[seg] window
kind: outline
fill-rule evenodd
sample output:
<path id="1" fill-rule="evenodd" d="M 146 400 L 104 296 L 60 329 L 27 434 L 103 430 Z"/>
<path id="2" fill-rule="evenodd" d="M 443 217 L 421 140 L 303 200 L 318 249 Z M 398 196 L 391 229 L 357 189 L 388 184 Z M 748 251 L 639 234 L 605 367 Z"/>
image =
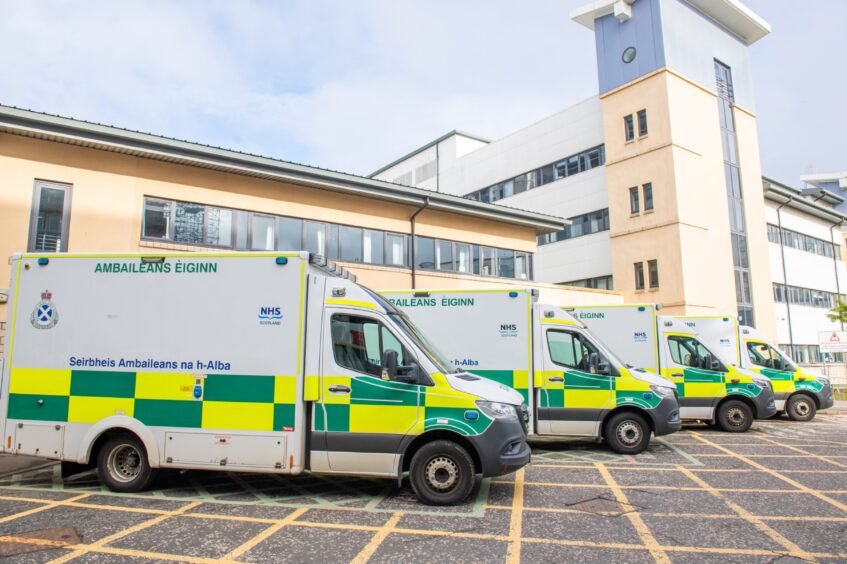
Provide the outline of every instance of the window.
<path id="1" fill-rule="evenodd" d="M 174 217 L 174 231 L 173 238 L 175 242 L 199 245 L 204 244 L 204 226 L 205 206 L 181 202 L 177 202 Z"/>
<path id="2" fill-rule="evenodd" d="M 375 230 L 363 229 L 364 239 L 364 245 L 363 262 L 373 264 L 384 264 L 384 232 Z"/>
<path id="3" fill-rule="evenodd" d="M 639 203 L 639 196 L 638 187 L 631 187 L 629 190 L 630 202 L 631 214 L 637 214 L 640 212 Z"/>
<path id="4" fill-rule="evenodd" d="M 440 270 L 450 271 L 454 270 L 453 265 L 453 260 L 452 243 L 448 241 L 439 240 L 437 245 L 438 249 L 438 262 Z"/>
<path id="5" fill-rule="evenodd" d="M 625 139 L 628 142 L 634 140 L 635 136 L 634 127 L 633 116 L 634 115 L 630 114 L 624 117 Z"/>
<path id="6" fill-rule="evenodd" d="M 785 246 L 826 257 L 831 259 L 835 256 L 840 256 L 840 250 L 836 250 L 837 245 L 834 245 L 830 242 L 794 231 L 782 228 L 782 240 Z M 780 240 L 780 234 L 779 227 L 775 225 L 767 224 L 769 242 L 779 244 Z"/>
<path id="7" fill-rule="evenodd" d="M 339 225 L 335 224 L 327 224 L 326 239 L 326 258 L 334 260 L 339 258 Z"/>
<path id="8" fill-rule="evenodd" d="M 778 370 L 786 369 L 793 372 L 795 369 L 789 360 L 784 358 L 778 351 L 766 343 L 756 342 L 747 342 L 748 355 L 751 361 L 755 365 Z M 788 365 L 784 368 L 783 361 Z"/>
<path id="9" fill-rule="evenodd" d="M 639 137 L 647 136 L 648 132 L 647 116 L 646 109 L 642 109 L 637 112 L 638 125 L 639 131 Z"/>
<path id="10" fill-rule="evenodd" d="M 404 241 L 405 241 L 403 236 L 398 234 L 388 233 L 386 235 L 386 264 L 394 266 L 402 266 L 405 264 Z"/>
<path id="11" fill-rule="evenodd" d="M 605 290 L 613 290 L 613 280 L 611 275 L 605 276 L 556 283 L 562 285 Z"/>
<path id="12" fill-rule="evenodd" d="M 658 269 L 657 260 L 648 260 L 648 265 L 649 285 L 651 289 L 659 288 L 659 276 Z"/>
<path id="13" fill-rule="evenodd" d="M 275 217 L 253 214 L 252 217 L 251 240 L 250 247 L 253 250 L 274 250 L 275 246 Z"/>
<path id="14" fill-rule="evenodd" d="M 609 209 L 604 209 L 586 214 L 569 218 L 571 225 L 558 232 L 542 235 L 538 237 L 538 245 L 543 245 L 599 232 L 609 230 Z"/>
<path id="15" fill-rule="evenodd" d="M 498 271 L 500 277 L 509 278 L 515 278 L 515 264 L 514 251 L 502 249 L 498 249 Z"/>
<path id="16" fill-rule="evenodd" d="M 635 290 L 644 290 L 645 286 L 644 273 L 644 267 L 642 262 L 634 263 L 635 285 Z"/>
<path id="17" fill-rule="evenodd" d="M 232 247 L 233 223 L 233 210 L 211 207 L 206 207 L 206 244 L 210 246 Z"/>
<path id="18" fill-rule="evenodd" d="M 470 245 L 459 243 L 455 243 L 455 257 L 456 271 L 466 273 L 471 273 L 471 250 Z"/>
<path id="19" fill-rule="evenodd" d="M 710 360 L 717 360 L 706 347 L 695 338 L 686 336 L 670 335 L 667 340 L 672 359 L 676 364 L 687 367 L 709 370 L 714 370 L 710 365 Z M 726 371 L 721 367 L 720 371 Z"/>
<path id="20" fill-rule="evenodd" d="M 523 279 L 525 280 L 530 278 L 529 273 L 529 262 L 528 253 L 516 252 L 515 255 L 515 279 Z"/>
<path id="21" fill-rule="evenodd" d="M 435 269 L 436 265 L 435 252 L 435 242 L 433 239 L 424 237 L 416 237 L 416 260 L 418 268 L 431 269 Z"/>
<path id="22" fill-rule="evenodd" d="M 597 354 L 602 361 L 602 357 L 595 345 L 580 335 L 567 331 L 547 330 L 547 341 L 551 359 L 554 363 L 584 372 L 591 372 L 590 358 L 592 354 Z"/>
<path id="23" fill-rule="evenodd" d="M 652 183 L 647 183 L 642 186 L 644 206 L 644 211 L 650 211 L 654 209 L 652 187 Z"/>
<path id="24" fill-rule="evenodd" d="M 298 251 L 303 249 L 302 240 L 303 221 L 298 219 L 282 217 L 277 219 L 279 229 L 278 238 L 277 249 L 283 251 Z"/>
<path id="25" fill-rule="evenodd" d="M 489 276 L 497 276 L 496 261 L 495 250 L 491 248 L 481 247 L 482 261 L 482 270 L 481 274 Z"/>
<path id="26" fill-rule="evenodd" d="M 304 247 L 308 252 L 326 256 L 326 228 L 325 224 L 311 221 L 305 221 L 305 243 Z"/>
<path id="27" fill-rule="evenodd" d="M 144 206 L 143 225 L 142 235 L 144 238 L 159 239 L 169 239 L 171 236 L 171 213 L 172 207 L 171 202 L 145 198 Z M 40 249 L 30 249 L 33 250 L 42 250 Z"/>
<path id="28" fill-rule="evenodd" d="M 331 332 L 335 361 L 338 366 L 362 373 L 381 378 L 382 370 L 382 356 L 386 350 L 396 350 L 398 354 L 398 364 L 404 364 L 404 359 L 408 357 L 408 353 L 402 346 L 397 338 L 383 325 L 376 320 L 364 317 L 337 314 L 332 316 L 331 325 Z"/>
<path id="29" fill-rule="evenodd" d="M 341 245 L 340 259 L 344 261 L 357 262 L 362 262 L 363 255 L 362 246 L 362 229 L 348 226 L 341 226 L 340 231 L 340 247 Z"/>
<path id="30" fill-rule="evenodd" d="M 235 243 L 235 250 L 247 250 L 248 230 L 248 213 L 244 211 L 234 210 L 234 221 Z M 295 248 L 299 248 L 299 244 L 298 246 Z"/>

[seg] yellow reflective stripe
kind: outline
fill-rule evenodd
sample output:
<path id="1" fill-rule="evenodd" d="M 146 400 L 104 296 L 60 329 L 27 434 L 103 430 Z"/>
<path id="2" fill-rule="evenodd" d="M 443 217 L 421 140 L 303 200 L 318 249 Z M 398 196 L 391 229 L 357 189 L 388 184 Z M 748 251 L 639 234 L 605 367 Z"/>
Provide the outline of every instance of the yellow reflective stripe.
<path id="1" fill-rule="evenodd" d="M 68 413 L 68 422 L 80 423 L 95 423 L 105 418 L 116 415 L 125 415 L 132 418 L 134 414 L 134 398 L 91 397 L 81 396 L 72 396 L 69 398 Z"/>
<path id="2" fill-rule="evenodd" d="M 304 396 L 304 401 L 316 401 L 320 400 L 320 376 L 316 375 L 305 375 Z"/>
<path id="3" fill-rule="evenodd" d="M 353 433 L 388 433 L 401 435 L 406 433 L 417 423 L 419 416 L 417 406 L 367 405 L 351 405 L 349 416 L 349 431 Z"/>
<path id="4" fill-rule="evenodd" d="M 304 370 L 303 368 L 302 355 L 302 339 L 304 328 L 304 324 L 303 320 L 305 299 L 304 296 L 306 283 L 305 276 L 305 261 L 301 261 L 301 268 L 300 293 L 299 325 L 298 328 L 297 355 L 297 367 L 298 371 Z"/>
<path id="5" fill-rule="evenodd" d="M 479 397 L 461 392 L 448 389 L 442 389 L 438 391 L 428 389 L 425 395 L 425 407 L 431 407 L 454 408 L 462 408 L 471 409 L 476 408 L 476 401 Z"/>
<path id="6" fill-rule="evenodd" d="M 354 300 L 340 299 L 327 299 L 325 303 L 328 305 L 345 305 L 349 306 L 367 308 L 377 310 L 377 305 L 367 302 Z"/>
<path id="7" fill-rule="evenodd" d="M 10 370 L 12 366 L 12 355 L 14 351 L 14 341 L 17 315 L 18 297 L 20 284 L 21 260 L 19 260 L 17 264 L 17 269 L 15 277 L 15 290 L 13 299 L 11 325 L 9 332 L 9 349 L 7 361 L 8 361 L 7 365 Z"/>
<path id="8" fill-rule="evenodd" d="M 297 402 L 296 387 L 297 381 L 296 376 L 275 376 L 274 395 L 274 403 L 285 404 L 294 404 Z"/>
<path id="9" fill-rule="evenodd" d="M 64 370 L 29 368 L 16 368 L 11 370 L 9 392 L 17 394 L 32 394 L 66 396 L 70 395 L 71 375 L 71 370 Z"/>
<path id="10" fill-rule="evenodd" d="M 204 401 L 203 403 L 201 427 L 205 429 L 245 430 L 269 431 L 273 429 L 274 411 L 274 405 L 270 403 L 233 402 L 215 401 Z"/>
<path id="11" fill-rule="evenodd" d="M 519 370 L 514 370 L 513 373 L 513 384 L 512 382 L 514 388 L 529 388 L 529 371 Z"/>
<path id="12" fill-rule="evenodd" d="M 175 400 L 193 400 L 193 390 L 196 380 L 191 374 L 175 373 L 160 373 L 136 372 L 135 398 L 140 399 Z"/>
<path id="13" fill-rule="evenodd" d="M 542 319 L 542 323 L 548 323 L 568 325 L 574 326 L 578 325 L 576 321 L 564 319 L 550 319 L 546 318 Z"/>

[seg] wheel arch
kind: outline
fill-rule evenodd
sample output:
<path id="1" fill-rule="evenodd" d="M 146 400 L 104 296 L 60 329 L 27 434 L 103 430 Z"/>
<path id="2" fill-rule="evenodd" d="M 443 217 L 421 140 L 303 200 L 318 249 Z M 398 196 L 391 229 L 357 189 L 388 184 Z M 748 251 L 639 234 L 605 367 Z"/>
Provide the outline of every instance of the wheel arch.
<path id="1" fill-rule="evenodd" d="M 754 420 L 759 418 L 758 410 L 751 398 L 738 394 L 728 394 L 717 402 L 714 409 L 714 418 L 717 420 L 721 406 L 729 401 L 735 400 L 740 401 L 749 407 L 753 415 Z"/>
<path id="2" fill-rule="evenodd" d="M 643 408 L 632 405 L 622 405 L 611 410 L 601 419 L 599 433 L 602 438 L 606 440 L 606 426 L 609 420 L 617 414 L 627 412 L 636 414 L 642 417 L 647 423 L 649 430 L 651 433 L 655 431 L 655 424 L 649 412 Z"/>
<path id="3" fill-rule="evenodd" d="M 158 468 L 160 464 L 159 450 L 154 436 L 148 427 L 136 419 L 125 416 L 112 416 L 99 421 L 89 428 L 81 441 L 76 461 L 83 464 L 92 464 L 96 463 L 97 452 L 104 442 L 110 437 L 119 434 L 131 434 L 137 437 L 143 444 L 147 452 L 148 462 L 151 468 Z"/>
<path id="4" fill-rule="evenodd" d="M 787 410 L 788 402 L 794 397 L 801 395 L 811 398 L 814 403 L 816 409 L 820 409 L 820 402 L 818 396 L 814 393 L 808 390 L 802 389 L 801 390 L 797 390 L 790 394 L 785 400 L 786 411 Z"/>
<path id="5" fill-rule="evenodd" d="M 399 474 L 409 470 L 411 461 L 417 451 L 426 444 L 436 440 L 445 440 L 454 442 L 465 449 L 473 461 L 475 473 L 480 473 L 483 471 L 481 458 L 478 451 L 471 441 L 461 434 L 451 431 L 443 429 L 438 429 L 423 433 L 413 438 L 402 452 L 399 468 L 400 470 Z"/>

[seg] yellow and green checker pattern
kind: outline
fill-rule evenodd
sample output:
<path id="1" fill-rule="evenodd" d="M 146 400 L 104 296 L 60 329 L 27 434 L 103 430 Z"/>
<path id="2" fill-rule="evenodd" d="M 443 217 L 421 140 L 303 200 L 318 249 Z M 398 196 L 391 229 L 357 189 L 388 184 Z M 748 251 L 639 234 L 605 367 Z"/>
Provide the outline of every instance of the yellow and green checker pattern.
<path id="1" fill-rule="evenodd" d="M 514 389 L 522 395 L 524 403 L 529 403 L 529 370 L 475 370 L 467 370 L 469 373 L 492 380 Z"/>
<path id="2" fill-rule="evenodd" d="M 451 388 L 442 374 L 434 374 L 435 386 L 426 386 L 387 381 L 371 376 L 327 376 L 323 378 L 322 399 L 316 406 L 314 421 L 314 431 L 408 435 L 417 435 L 435 429 L 448 429 L 466 436 L 482 434 L 493 421 L 476 407 L 477 397 Z M 335 386 L 343 386 L 351 390 L 348 394 L 334 395 L 328 391 Z"/>
<path id="3" fill-rule="evenodd" d="M 620 369 L 620 376 L 599 375 L 575 370 L 567 370 L 539 371 L 536 376 L 541 375 L 540 381 L 544 383 L 540 396 L 540 408 L 607 410 L 624 405 L 631 405 L 647 409 L 654 409 L 663 399 L 650 390 L 649 383 L 632 377 L 626 369 Z M 550 377 L 563 379 L 558 382 L 551 382 Z"/>
<path id="4" fill-rule="evenodd" d="M 796 391 L 801 390 L 805 390 L 814 393 L 819 393 L 825 385 L 814 375 L 806 372 L 801 369 L 793 372 L 789 371 L 772 369 L 760 367 L 753 367 L 752 370 L 760 373 L 770 379 L 777 400 L 786 398 Z"/>
<path id="5" fill-rule="evenodd" d="M 730 372 L 724 372 L 694 368 L 682 368 L 682 376 L 675 376 L 680 373 L 680 368 L 668 368 L 662 369 L 662 375 L 675 384 L 680 402 L 684 406 L 684 399 L 699 398 L 722 398 L 728 395 L 734 394 L 752 398 L 757 396 L 763 391 L 762 387 L 754 383 L 749 375 L 739 373 L 730 366 Z"/>
<path id="6" fill-rule="evenodd" d="M 43 369 L 35 368 L 13 368 L 11 372 L 8 419 L 81 423 L 94 423 L 109 416 L 122 415 L 134 418 L 149 426 L 266 431 L 293 431 L 295 422 L 296 376 L 273 376 L 209 374 L 202 379 L 193 374 L 138 372 Z M 199 385 L 202 389 L 201 399 L 194 399 L 194 389 Z"/>

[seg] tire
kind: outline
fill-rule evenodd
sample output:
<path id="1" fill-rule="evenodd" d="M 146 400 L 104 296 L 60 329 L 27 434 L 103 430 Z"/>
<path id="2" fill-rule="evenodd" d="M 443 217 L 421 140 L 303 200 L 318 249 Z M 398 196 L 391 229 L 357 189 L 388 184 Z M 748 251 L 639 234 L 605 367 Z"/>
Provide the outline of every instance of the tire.
<path id="1" fill-rule="evenodd" d="M 636 454 L 645 450 L 650 443 L 651 430 L 645 419 L 639 414 L 628 412 L 621 412 L 609 418 L 604 427 L 604 438 L 610 449 L 619 454 Z"/>
<path id="2" fill-rule="evenodd" d="M 410 481 L 414 492 L 420 501 L 428 505 L 453 505 L 463 502 L 472 491 L 475 481 L 475 473 L 473 461 L 465 449 L 452 441 L 444 440 L 436 440 L 422 446 L 413 456 L 410 466 Z"/>
<path id="3" fill-rule="evenodd" d="M 796 394 L 790 397 L 786 405 L 786 412 L 791 420 L 803 422 L 811 421 L 816 416 L 816 404 L 812 398 L 804 394 Z"/>
<path id="4" fill-rule="evenodd" d="M 721 404 L 718 410 L 717 422 L 723 431 L 735 433 L 745 432 L 751 427 L 754 418 L 752 410 L 745 402 L 738 400 L 728 400 Z"/>
<path id="5" fill-rule="evenodd" d="M 129 435 L 120 435 L 108 439 L 99 450 L 97 464 L 98 474 L 101 482 L 111 490 L 117 492 L 137 492 L 145 488 L 154 479 L 154 473 L 150 466 L 144 445 L 137 437 Z"/>

